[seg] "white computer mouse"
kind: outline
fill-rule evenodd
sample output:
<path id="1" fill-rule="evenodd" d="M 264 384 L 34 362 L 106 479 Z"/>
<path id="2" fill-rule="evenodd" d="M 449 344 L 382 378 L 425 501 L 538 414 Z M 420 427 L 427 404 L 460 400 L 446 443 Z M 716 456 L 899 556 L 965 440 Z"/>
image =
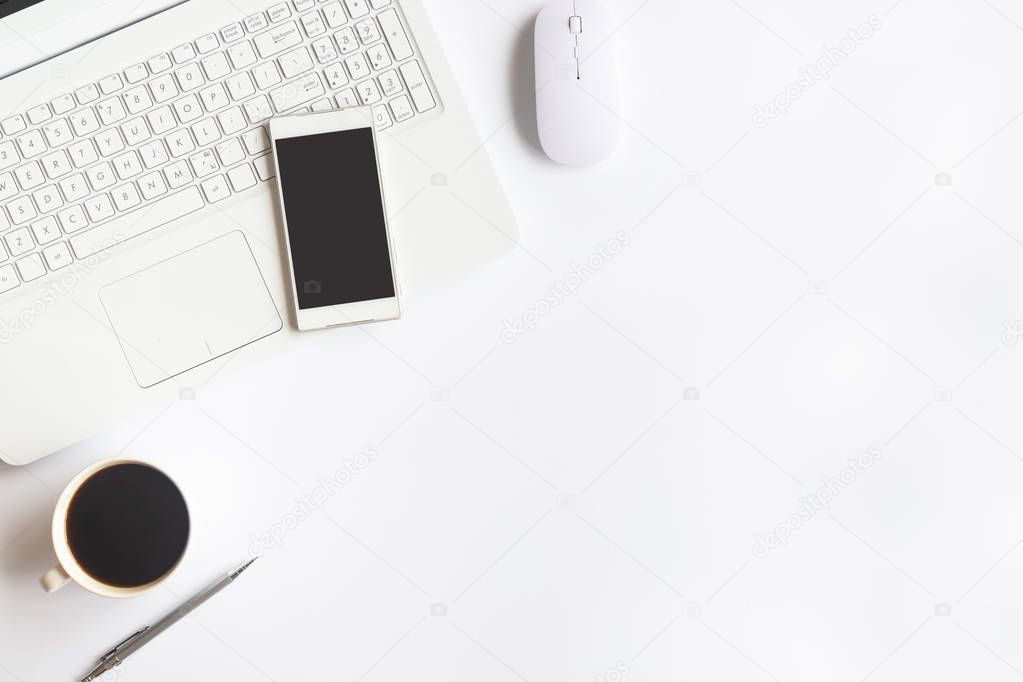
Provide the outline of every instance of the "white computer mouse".
<path id="1" fill-rule="evenodd" d="M 558 0 L 543 9 L 537 17 L 534 31 L 537 117 L 540 142 L 546 154 L 556 162 L 574 165 L 590 164 L 608 157 L 618 145 L 622 132 L 622 123 L 616 114 L 621 112 L 622 95 L 612 15 L 603 4 L 595 0 Z"/>

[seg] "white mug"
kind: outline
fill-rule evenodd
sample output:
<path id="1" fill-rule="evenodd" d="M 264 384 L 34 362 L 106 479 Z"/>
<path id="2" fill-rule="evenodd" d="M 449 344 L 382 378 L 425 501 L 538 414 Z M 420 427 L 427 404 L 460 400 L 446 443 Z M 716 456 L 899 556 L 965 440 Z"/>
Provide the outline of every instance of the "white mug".
<path id="1" fill-rule="evenodd" d="M 67 536 L 66 529 L 67 516 L 71 501 L 84 483 L 95 474 L 112 466 L 126 464 L 137 464 L 157 468 L 145 462 L 127 459 L 111 459 L 94 464 L 77 474 L 67 485 L 58 499 L 51 524 L 52 542 L 58 563 L 39 579 L 42 586 L 48 593 L 55 592 L 73 580 L 87 590 L 101 596 L 116 598 L 125 598 L 137 596 L 154 588 L 172 575 L 180 564 L 187 550 L 187 544 L 176 564 L 162 576 L 156 580 L 147 584 L 133 587 L 123 587 L 108 585 L 92 577 L 79 564 L 72 553 Z"/>

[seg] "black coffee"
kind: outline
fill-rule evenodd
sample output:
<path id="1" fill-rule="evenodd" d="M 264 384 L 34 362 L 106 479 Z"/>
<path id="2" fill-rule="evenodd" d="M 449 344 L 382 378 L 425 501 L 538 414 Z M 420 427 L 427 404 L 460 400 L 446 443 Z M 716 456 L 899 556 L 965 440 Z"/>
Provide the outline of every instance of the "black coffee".
<path id="1" fill-rule="evenodd" d="M 66 519 L 66 533 L 72 554 L 82 569 L 99 582 L 116 587 L 136 587 L 148 584 L 164 576 L 176 565 L 185 550 L 190 528 L 188 511 L 183 496 L 171 479 L 157 469 L 146 465 L 130 463 L 111 466 L 94 474 L 82 484 L 71 500 Z"/>

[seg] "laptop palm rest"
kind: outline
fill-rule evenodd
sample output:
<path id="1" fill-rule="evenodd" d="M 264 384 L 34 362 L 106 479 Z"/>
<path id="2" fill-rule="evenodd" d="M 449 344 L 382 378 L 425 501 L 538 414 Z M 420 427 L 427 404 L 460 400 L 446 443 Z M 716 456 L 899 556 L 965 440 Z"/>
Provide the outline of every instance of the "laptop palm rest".
<path id="1" fill-rule="evenodd" d="M 137 383 L 144 388 L 148 388 L 281 330 L 283 323 L 244 235 L 236 230 L 104 287 L 98 294 Z"/>

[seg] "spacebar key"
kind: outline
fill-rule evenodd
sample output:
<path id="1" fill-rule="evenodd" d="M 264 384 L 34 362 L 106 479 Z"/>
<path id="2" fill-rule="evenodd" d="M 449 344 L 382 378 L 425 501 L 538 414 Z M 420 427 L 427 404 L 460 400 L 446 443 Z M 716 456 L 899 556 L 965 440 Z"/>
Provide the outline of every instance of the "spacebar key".
<path id="1" fill-rule="evenodd" d="M 196 211 L 205 206 L 198 187 L 191 188 L 165 198 L 71 238 L 70 243 L 78 259 L 84 259 L 162 226 Z"/>

